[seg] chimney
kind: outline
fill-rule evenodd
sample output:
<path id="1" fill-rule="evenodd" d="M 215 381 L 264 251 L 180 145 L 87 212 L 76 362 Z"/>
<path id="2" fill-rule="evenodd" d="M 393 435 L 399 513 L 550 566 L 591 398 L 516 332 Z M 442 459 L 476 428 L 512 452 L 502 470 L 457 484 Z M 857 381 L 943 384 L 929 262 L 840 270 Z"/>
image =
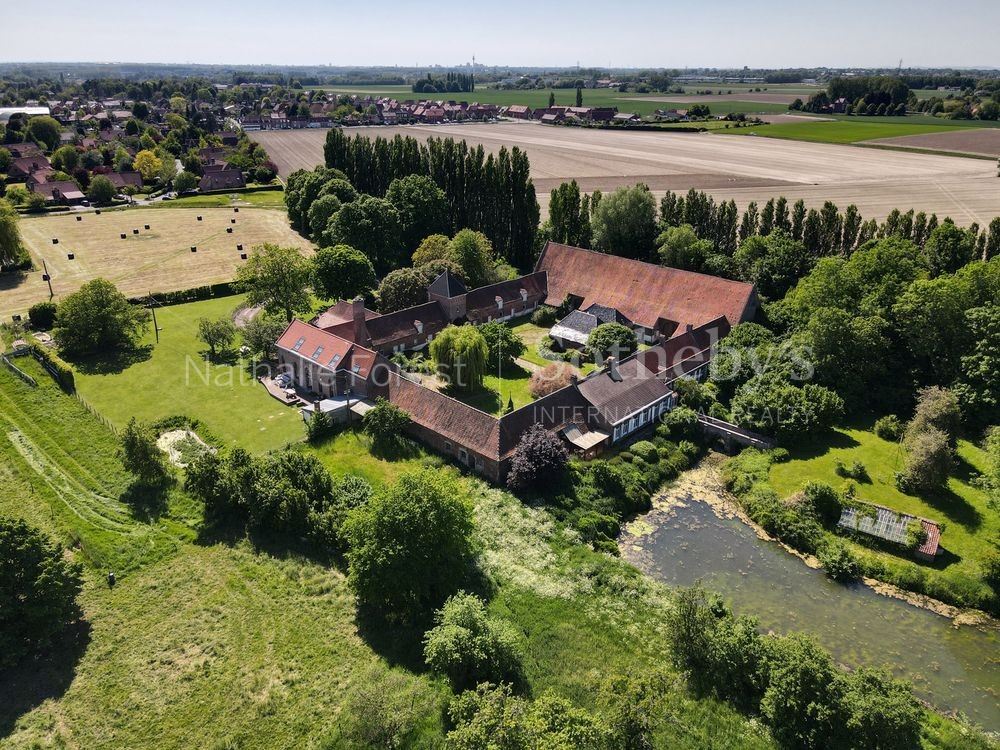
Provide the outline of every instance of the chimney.
<path id="1" fill-rule="evenodd" d="M 621 376 L 618 369 L 618 359 L 612 356 L 607 358 L 605 362 L 606 368 L 610 378 L 614 381 L 621 381 Z"/>
<path id="2" fill-rule="evenodd" d="M 366 346 L 368 338 L 365 314 L 365 306 L 363 297 L 359 296 L 352 301 L 353 330 L 354 338 L 354 342 L 362 346 Z"/>
<path id="3" fill-rule="evenodd" d="M 686 326 L 686 332 L 690 333 L 693 329 L 693 325 L 691 323 L 687 323 Z"/>

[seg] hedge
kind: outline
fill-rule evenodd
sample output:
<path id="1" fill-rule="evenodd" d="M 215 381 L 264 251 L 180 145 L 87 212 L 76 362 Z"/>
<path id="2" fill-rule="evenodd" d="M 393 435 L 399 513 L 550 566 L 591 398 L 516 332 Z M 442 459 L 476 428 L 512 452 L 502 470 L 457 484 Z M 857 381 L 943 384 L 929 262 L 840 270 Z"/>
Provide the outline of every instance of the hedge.
<path id="1" fill-rule="evenodd" d="M 44 346 L 36 342 L 29 343 L 31 353 L 56 381 L 65 392 L 70 393 L 75 392 L 75 376 L 70 366 Z"/>
<path id="2" fill-rule="evenodd" d="M 182 290 L 153 292 L 149 295 L 161 305 L 172 305 L 220 297 L 232 296 L 240 293 L 232 282 L 221 282 L 215 284 L 196 287 Z M 129 301 L 135 304 L 144 304 L 148 302 L 149 296 L 131 297 Z"/>

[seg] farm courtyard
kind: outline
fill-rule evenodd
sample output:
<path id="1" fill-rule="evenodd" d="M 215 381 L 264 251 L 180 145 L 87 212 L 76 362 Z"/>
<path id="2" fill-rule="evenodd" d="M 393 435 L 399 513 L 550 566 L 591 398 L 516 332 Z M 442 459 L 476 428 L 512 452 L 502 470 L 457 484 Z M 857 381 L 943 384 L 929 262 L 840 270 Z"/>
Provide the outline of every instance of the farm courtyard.
<path id="1" fill-rule="evenodd" d="M 264 242 L 291 245 L 310 252 L 311 244 L 290 228 L 284 210 L 241 206 L 238 213 L 227 207 L 163 207 L 90 212 L 71 212 L 23 219 L 20 224 L 22 235 L 38 270 L 4 280 L 0 292 L 0 316 L 6 319 L 13 313 L 24 313 L 31 304 L 48 299 L 48 289 L 41 272 L 43 259 L 51 275 L 55 301 L 97 276 L 109 279 L 129 297 L 154 292 L 184 289 L 232 280 L 241 261 L 237 245 L 242 244 L 246 251 Z"/>
<path id="2" fill-rule="evenodd" d="M 742 208 L 752 201 L 760 203 L 780 194 L 791 200 L 803 199 L 812 208 L 829 199 L 842 207 L 855 203 L 866 218 L 883 219 L 893 208 L 922 210 L 952 217 L 958 224 L 985 223 L 1000 212 L 1000 189 L 994 164 L 990 160 L 851 146 L 856 123 L 817 121 L 759 128 L 762 135 L 772 128 L 820 129 L 819 141 L 827 139 L 823 129 L 847 133 L 845 143 L 809 142 L 772 137 L 736 136 L 716 133 L 618 132 L 512 122 L 464 125 L 351 128 L 349 134 L 390 137 L 400 134 L 419 138 L 448 137 L 481 144 L 490 152 L 515 145 L 527 151 L 543 217 L 547 212 L 549 191 L 568 179 L 576 179 L 585 191 L 609 190 L 643 181 L 658 197 L 666 191 L 704 190 L 719 200 L 733 199 Z M 322 162 L 326 130 L 256 131 L 250 137 L 264 145 L 284 177 L 299 168 L 311 169 Z M 952 132 L 947 126 L 896 124 L 889 126 L 884 135 L 930 134 L 938 139 Z M 870 128 L 855 140 L 876 138 Z"/>

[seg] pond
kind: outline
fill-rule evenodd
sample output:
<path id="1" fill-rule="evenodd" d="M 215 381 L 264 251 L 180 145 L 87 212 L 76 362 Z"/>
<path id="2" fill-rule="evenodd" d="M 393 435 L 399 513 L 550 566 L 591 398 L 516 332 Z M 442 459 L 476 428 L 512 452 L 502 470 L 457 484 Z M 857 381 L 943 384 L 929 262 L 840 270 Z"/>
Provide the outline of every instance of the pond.
<path id="1" fill-rule="evenodd" d="M 619 541 L 623 556 L 652 577 L 672 585 L 689 586 L 698 582 L 722 595 L 736 613 L 756 616 L 764 631 L 786 632 L 794 630 L 810 633 L 841 663 L 852 667 L 885 665 L 896 675 L 911 682 L 917 695 L 944 711 L 961 711 L 989 731 L 1000 731 L 1000 632 L 969 626 L 955 627 L 950 619 L 890 597 L 880 595 L 864 584 L 845 586 L 831 580 L 773 542 L 761 540 L 751 528 L 738 519 L 719 517 L 708 503 L 691 499 L 656 509 L 637 520 L 631 528 L 642 530 L 636 535 L 625 533 Z"/>

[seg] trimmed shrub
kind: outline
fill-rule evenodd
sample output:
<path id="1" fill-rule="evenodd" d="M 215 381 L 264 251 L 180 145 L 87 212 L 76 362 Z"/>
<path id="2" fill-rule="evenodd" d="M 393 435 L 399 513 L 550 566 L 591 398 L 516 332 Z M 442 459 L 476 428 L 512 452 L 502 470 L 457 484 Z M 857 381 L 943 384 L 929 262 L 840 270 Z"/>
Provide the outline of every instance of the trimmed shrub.
<path id="1" fill-rule="evenodd" d="M 630 449 L 632 454 L 637 457 L 648 463 L 656 463 L 658 459 L 658 454 L 656 446 L 651 442 L 644 439 L 633 444 Z"/>
<path id="2" fill-rule="evenodd" d="M 29 346 L 31 353 L 52 376 L 64 391 L 71 393 L 75 392 L 75 376 L 71 367 L 54 353 L 47 348 L 36 342 L 31 342 Z"/>
<path id="3" fill-rule="evenodd" d="M 893 442 L 898 441 L 903 432 L 903 424 L 897 416 L 893 415 L 887 415 L 877 420 L 874 425 L 874 431 L 877 436 L 885 440 Z"/>
<path id="4" fill-rule="evenodd" d="M 57 307 L 56 304 L 50 301 L 45 301 L 34 304 L 30 307 L 28 311 L 29 320 L 33 328 L 37 330 L 46 331 L 50 330 L 54 325 Z"/>

